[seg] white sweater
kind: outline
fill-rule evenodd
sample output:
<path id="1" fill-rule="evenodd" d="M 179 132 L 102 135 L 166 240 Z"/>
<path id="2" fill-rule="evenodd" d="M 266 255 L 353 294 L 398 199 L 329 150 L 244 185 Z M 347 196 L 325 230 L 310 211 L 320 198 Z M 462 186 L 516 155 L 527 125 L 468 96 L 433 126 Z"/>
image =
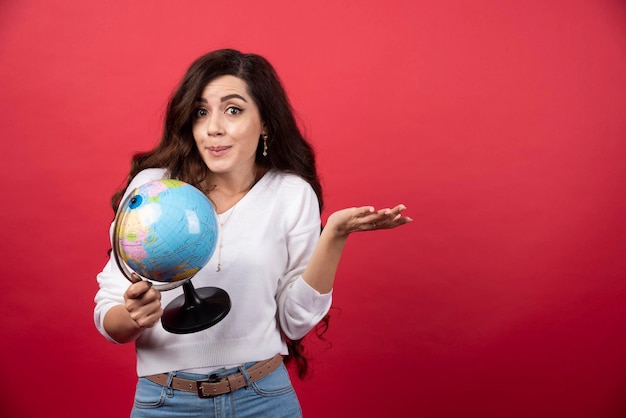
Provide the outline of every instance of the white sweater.
<path id="1" fill-rule="evenodd" d="M 217 272 L 217 248 L 209 263 L 191 280 L 195 288 L 213 286 L 226 290 L 231 300 L 231 310 L 221 322 L 205 330 L 188 334 L 175 334 L 165 331 L 160 322 L 152 328 L 146 329 L 136 341 L 137 365 L 138 376 L 195 368 L 216 368 L 266 359 L 278 353 L 287 354 L 287 348 L 282 333 L 292 339 L 300 339 L 311 330 L 329 310 L 332 300 L 332 293 L 320 294 L 303 281 L 302 275 L 320 236 L 320 216 L 317 197 L 309 184 L 299 177 L 270 169 L 234 207 L 220 216 L 222 221 L 228 219 L 220 233 L 222 242 L 221 271 Z M 104 317 L 110 308 L 124 302 L 123 295 L 130 283 L 120 272 L 115 260 L 111 259 L 97 277 L 100 288 L 95 297 L 94 319 L 97 329 L 110 341 L 115 342 L 107 333 L 103 326 Z M 140 185 L 167 176 L 164 169 L 149 169 L 141 172 L 133 179 L 127 190 L 126 195 Z M 162 293 L 163 307 L 182 293 L 182 286 Z"/>

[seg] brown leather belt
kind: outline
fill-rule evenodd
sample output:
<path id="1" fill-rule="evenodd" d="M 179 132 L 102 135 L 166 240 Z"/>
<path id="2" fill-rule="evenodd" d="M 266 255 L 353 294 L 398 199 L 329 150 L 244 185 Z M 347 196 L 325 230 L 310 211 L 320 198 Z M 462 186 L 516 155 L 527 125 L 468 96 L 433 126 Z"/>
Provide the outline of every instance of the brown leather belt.
<path id="1" fill-rule="evenodd" d="M 173 377 L 170 386 L 173 389 L 189 392 L 197 392 L 198 396 L 202 398 L 208 398 L 231 392 L 246 386 L 246 380 L 242 372 L 238 372 L 221 378 L 202 380 L 192 380 L 175 377 Z M 258 362 L 253 365 L 246 370 L 251 382 L 257 381 L 268 375 L 279 367 L 283 360 L 282 355 L 278 354 L 270 359 Z M 167 386 L 168 373 L 146 376 L 147 379 L 162 386 Z"/>

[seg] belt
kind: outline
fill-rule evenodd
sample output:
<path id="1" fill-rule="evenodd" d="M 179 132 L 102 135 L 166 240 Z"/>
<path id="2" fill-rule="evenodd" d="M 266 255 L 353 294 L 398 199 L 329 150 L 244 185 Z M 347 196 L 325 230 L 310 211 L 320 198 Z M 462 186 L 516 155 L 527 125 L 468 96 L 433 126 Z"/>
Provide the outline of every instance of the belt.
<path id="1" fill-rule="evenodd" d="M 208 398 L 231 392 L 246 386 L 247 384 L 243 373 L 239 372 L 227 376 L 211 378 L 204 380 L 192 380 L 175 377 L 173 377 L 170 386 L 173 389 L 189 392 L 196 392 L 200 398 Z M 282 355 L 278 354 L 270 359 L 258 362 L 245 370 L 251 383 L 259 380 L 268 375 L 279 367 L 283 360 Z M 168 378 L 168 373 L 146 376 L 147 379 L 162 386 L 167 386 Z"/>

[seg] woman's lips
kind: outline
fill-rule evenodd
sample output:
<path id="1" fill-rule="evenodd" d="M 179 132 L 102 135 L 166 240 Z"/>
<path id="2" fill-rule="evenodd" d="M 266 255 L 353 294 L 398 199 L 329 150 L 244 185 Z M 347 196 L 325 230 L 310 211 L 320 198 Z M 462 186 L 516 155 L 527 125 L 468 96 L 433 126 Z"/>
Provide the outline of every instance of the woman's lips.
<path id="1" fill-rule="evenodd" d="M 227 153 L 231 148 L 231 146 L 212 146 L 206 148 L 211 155 L 214 156 L 218 157 L 223 155 Z"/>

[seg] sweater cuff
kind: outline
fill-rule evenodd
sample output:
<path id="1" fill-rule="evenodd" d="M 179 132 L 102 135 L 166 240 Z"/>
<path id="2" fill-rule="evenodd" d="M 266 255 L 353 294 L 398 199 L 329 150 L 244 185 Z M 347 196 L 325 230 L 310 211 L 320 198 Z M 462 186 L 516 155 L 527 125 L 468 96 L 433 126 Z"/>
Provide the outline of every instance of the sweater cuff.
<path id="1" fill-rule="evenodd" d="M 301 276 L 299 279 L 294 282 L 292 289 L 300 303 L 300 305 L 310 307 L 314 310 L 323 310 L 328 306 L 329 306 L 332 300 L 332 289 L 329 293 L 322 294 L 308 284 Z"/>

